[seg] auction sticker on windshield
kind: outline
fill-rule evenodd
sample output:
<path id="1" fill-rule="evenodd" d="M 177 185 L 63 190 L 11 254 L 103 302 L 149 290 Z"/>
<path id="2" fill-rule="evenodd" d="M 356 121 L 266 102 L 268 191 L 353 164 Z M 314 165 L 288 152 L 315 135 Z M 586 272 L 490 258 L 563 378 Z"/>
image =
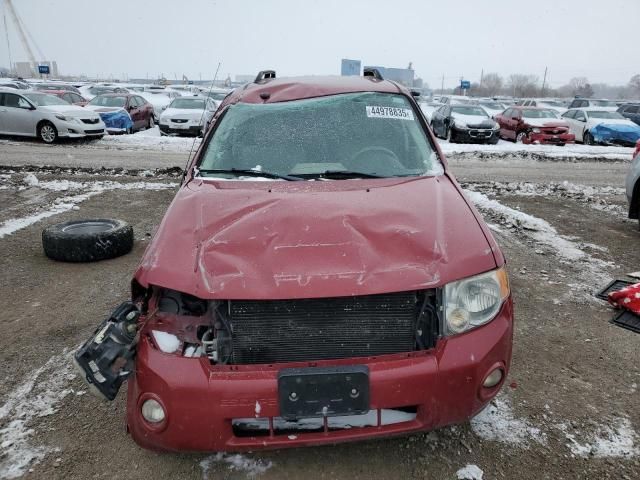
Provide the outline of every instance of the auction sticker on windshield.
<path id="1" fill-rule="evenodd" d="M 400 119 L 409 120 L 414 120 L 412 109 L 392 107 L 382 106 L 366 106 L 367 117 L 376 118 Z"/>

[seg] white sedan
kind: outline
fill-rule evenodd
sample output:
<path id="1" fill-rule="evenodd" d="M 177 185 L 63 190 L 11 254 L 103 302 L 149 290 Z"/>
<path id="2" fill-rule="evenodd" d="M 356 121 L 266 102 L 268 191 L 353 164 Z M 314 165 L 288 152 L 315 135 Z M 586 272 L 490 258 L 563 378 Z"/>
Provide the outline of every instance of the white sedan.
<path id="1" fill-rule="evenodd" d="M 581 141 L 587 145 L 602 144 L 610 144 L 628 146 L 634 146 L 640 137 L 640 127 L 617 112 L 595 108 L 574 108 L 566 111 L 561 117 L 569 124 L 571 133 L 575 135 L 576 141 Z"/>
<path id="2" fill-rule="evenodd" d="M 0 91 L 0 134 L 9 135 L 39 137 L 44 143 L 53 143 L 59 138 L 100 138 L 105 135 L 105 126 L 97 113 L 70 104 L 55 96 L 44 93 L 34 92 L 27 92 L 5 89 Z"/>
<path id="3" fill-rule="evenodd" d="M 169 106 L 164 111 L 160 117 L 159 126 L 161 135 L 191 135 L 196 136 L 201 135 L 206 131 L 211 120 L 217 108 L 215 102 L 209 98 L 201 97 L 181 97 L 173 100 Z"/>

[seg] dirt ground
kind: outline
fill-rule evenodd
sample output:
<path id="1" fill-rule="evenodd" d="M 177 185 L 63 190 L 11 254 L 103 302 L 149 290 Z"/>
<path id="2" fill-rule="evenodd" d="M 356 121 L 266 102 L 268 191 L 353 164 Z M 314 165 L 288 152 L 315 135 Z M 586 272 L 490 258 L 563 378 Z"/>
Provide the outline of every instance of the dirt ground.
<path id="1" fill-rule="evenodd" d="M 78 160 L 78 148 L 67 146 L 56 147 L 57 164 L 71 169 L 24 169 L 24 164 L 53 163 L 41 158 L 29 161 L 29 145 L 0 145 L 0 223 L 51 210 L 59 198 L 75 196 L 75 206 L 0 237 L 0 297 L 5 300 L 0 312 L 0 478 L 68 479 L 72 478 L 237 479 L 255 476 L 264 479 L 455 479 L 458 470 L 472 463 L 484 471 L 484 479 L 640 479 L 640 411 L 637 407 L 640 378 L 640 336 L 609 323 L 614 311 L 590 294 L 607 280 L 640 269 L 639 223 L 625 219 L 624 176 L 628 165 L 622 162 L 548 162 L 532 160 L 496 161 L 467 157 L 451 162 L 454 172 L 465 187 L 498 201 L 505 209 L 480 207 L 507 257 L 516 311 L 516 329 L 512 370 L 504 390 L 482 421 L 409 437 L 335 446 L 247 454 L 240 457 L 210 454 L 160 454 L 140 449 L 126 434 L 124 424 L 125 393 L 109 404 L 95 399 L 70 366 L 70 354 L 111 310 L 128 296 L 131 275 L 173 196 L 178 179 L 173 173 L 145 176 L 90 169 L 126 167 L 135 170 L 184 164 L 184 155 L 164 153 L 154 164 L 154 152 L 97 150 Z M 97 263 L 70 264 L 51 261 L 42 254 L 41 233 L 44 226 L 78 217 L 106 217 L 121 218 L 135 227 L 135 250 L 121 258 Z M 533 230 L 515 220 L 518 211 L 547 222 L 551 230 Z M 139 188 L 108 187 L 79 200 L 77 195 L 97 190 L 94 183 L 109 181 L 123 185 L 142 181 Z M 534 182 L 538 193 L 520 185 L 504 188 L 491 182 Z M 565 180 L 583 192 L 587 184 L 595 187 L 586 195 L 567 191 Z M 56 190 L 63 179 L 80 184 L 65 190 Z M 575 258 L 566 253 L 571 245 L 583 253 Z M 151 189 L 152 182 L 165 184 L 163 189 Z M 65 166 L 65 147 L 73 157 Z M 38 184 L 24 178 L 32 173 Z"/>

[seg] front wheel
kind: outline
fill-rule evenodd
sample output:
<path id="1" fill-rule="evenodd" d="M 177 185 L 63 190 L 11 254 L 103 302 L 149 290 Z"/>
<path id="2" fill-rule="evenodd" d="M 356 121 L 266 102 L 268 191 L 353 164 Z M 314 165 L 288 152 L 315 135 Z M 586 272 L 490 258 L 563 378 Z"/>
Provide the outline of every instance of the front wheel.
<path id="1" fill-rule="evenodd" d="M 449 127 L 446 134 L 446 139 L 449 143 L 453 143 L 455 142 L 455 138 L 454 134 L 453 129 L 452 127 Z"/>
<path id="2" fill-rule="evenodd" d="M 527 138 L 527 134 L 524 132 L 519 132 L 516 136 L 516 143 L 523 144 L 526 138 Z"/>
<path id="3" fill-rule="evenodd" d="M 591 133 L 589 132 L 585 132 L 583 138 L 584 142 L 582 142 L 586 145 L 595 145 L 595 142 L 593 137 Z"/>
<path id="4" fill-rule="evenodd" d="M 58 133 L 56 128 L 51 122 L 45 121 L 40 124 L 38 128 L 38 136 L 44 143 L 51 144 L 55 142 L 58 137 Z"/>

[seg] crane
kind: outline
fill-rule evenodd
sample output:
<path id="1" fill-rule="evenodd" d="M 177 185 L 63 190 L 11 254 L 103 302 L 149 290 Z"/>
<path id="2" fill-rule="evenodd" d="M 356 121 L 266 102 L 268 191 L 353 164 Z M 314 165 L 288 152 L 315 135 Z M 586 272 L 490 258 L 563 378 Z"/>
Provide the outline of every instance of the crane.
<path id="1" fill-rule="evenodd" d="M 5 5 L 12 19 L 18 33 L 23 46 L 28 56 L 30 61 L 33 65 L 37 65 L 38 62 L 36 61 L 35 56 L 31 47 L 32 42 L 41 57 L 41 60 L 45 60 L 45 57 L 33 38 L 15 9 L 12 0 L 4 0 Z M 5 29 L 6 27 L 6 17 L 5 19 Z M 8 40 L 8 33 L 7 35 L 7 42 Z M 31 42 L 28 40 L 31 39 Z"/>

